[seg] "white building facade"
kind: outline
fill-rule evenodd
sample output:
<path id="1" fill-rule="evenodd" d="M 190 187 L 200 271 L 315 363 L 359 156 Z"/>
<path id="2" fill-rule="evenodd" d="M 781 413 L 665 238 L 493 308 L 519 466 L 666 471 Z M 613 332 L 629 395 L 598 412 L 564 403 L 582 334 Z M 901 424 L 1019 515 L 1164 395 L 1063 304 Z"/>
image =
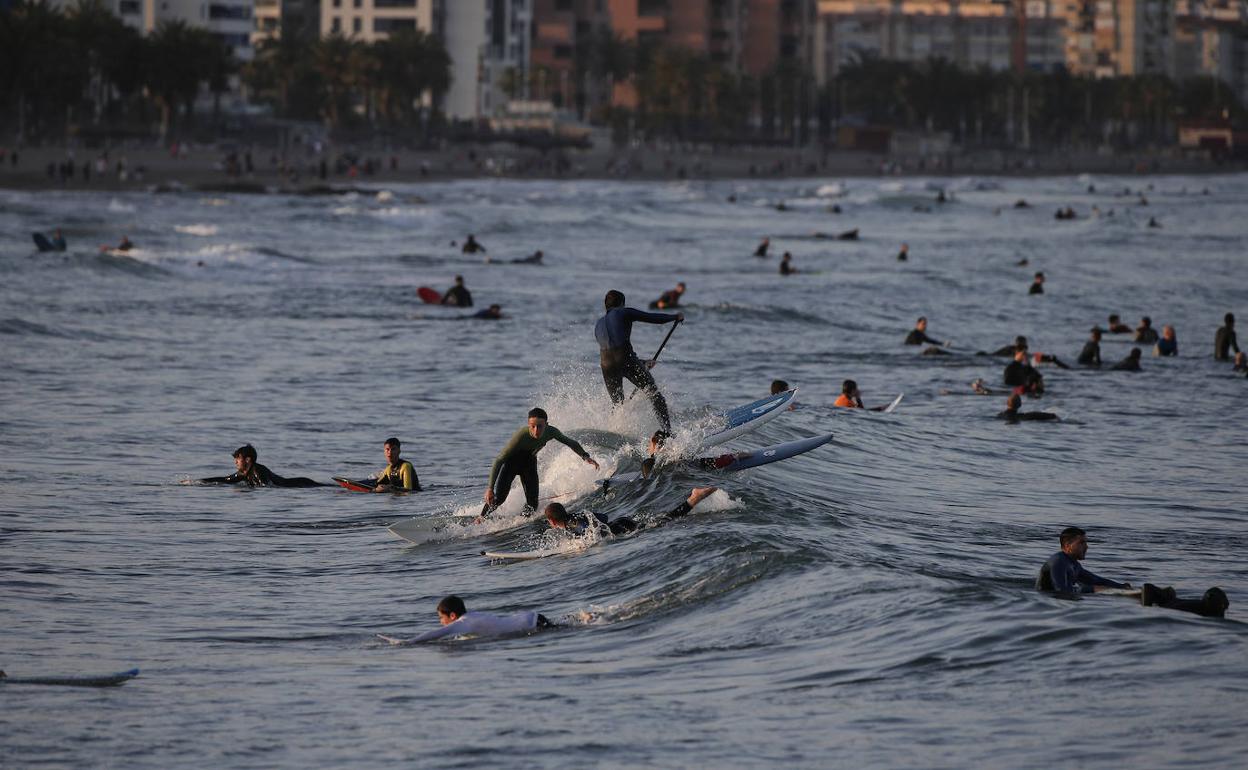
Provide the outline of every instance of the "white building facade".
<path id="1" fill-rule="evenodd" d="M 441 33 L 452 62 L 452 82 L 445 99 L 444 110 L 450 119 L 475 120 L 500 114 L 512 98 L 524 98 L 528 81 L 530 40 L 532 27 L 532 0 L 450 0 L 443 5 Z"/>

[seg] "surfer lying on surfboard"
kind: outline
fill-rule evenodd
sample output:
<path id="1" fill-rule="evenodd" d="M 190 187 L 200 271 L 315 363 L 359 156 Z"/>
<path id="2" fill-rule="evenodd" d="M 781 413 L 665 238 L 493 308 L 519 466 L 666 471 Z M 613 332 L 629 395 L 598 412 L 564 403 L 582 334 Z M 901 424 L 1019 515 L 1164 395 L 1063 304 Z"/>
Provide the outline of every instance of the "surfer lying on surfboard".
<path id="1" fill-rule="evenodd" d="M 236 449 L 233 454 L 237 472 L 225 477 L 214 477 L 199 479 L 200 484 L 230 484 L 245 483 L 251 487 L 268 486 L 293 488 L 326 486 L 309 478 L 303 477 L 284 478 L 274 473 L 265 466 L 257 462 L 257 452 L 253 446 L 249 444 Z"/>
<path id="2" fill-rule="evenodd" d="M 565 530 L 576 536 L 584 535 L 593 527 L 603 528 L 613 535 L 628 534 L 647 527 L 651 528 L 659 526 L 688 513 L 700 502 L 719 489 L 713 486 L 693 488 L 687 499 L 671 510 L 651 521 L 641 522 L 627 516 L 608 521 L 605 515 L 597 513 L 581 514 L 570 514 L 561 503 L 549 503 L 544 510 L 545 517 L 552 528 Z"/>
<path id="3" fill-rule="evenodd" d="M 1230 601 L 1219 587 L 1210 588 L 1200 600 L 1184 600 L 1177 597 L 1173 588 L 1161 589 L 1147 582 L 1139 592 L 1133 591 L 1130 583 L 1121 583 L 1098 576 L 1083 567 L 1080 563 L 1086 555 L 1088 546 L 1086 532 L 1078 527 L 1068 527 L 1059 534 L 1060 550 L 1048 559 L 1042 566 L 1035 585 L 1037 590 L 1053 593 L 1059 597 L 1072 598 L 1078 595 L 1111 590 L 1124 592 L 1128 595 L 1138 595 L 1143 606 L 1158 606 L 1190 612 L 1208 617 L 1224 617 Z"/>
<path id="4" fill-rule="evenodd" d="M 378 634 L 379 638 L 393 645 L 406 645 L 460 636 L 496 636 L 528 633 L 540 629 L 555 626 L 546 617 L 534 611 L 521 612 L 503 616 L 482 612 L 468 612 L 462 598 L 452 595 L 441 600 L 437 607 L 441 627 L 407 639 Z"/>

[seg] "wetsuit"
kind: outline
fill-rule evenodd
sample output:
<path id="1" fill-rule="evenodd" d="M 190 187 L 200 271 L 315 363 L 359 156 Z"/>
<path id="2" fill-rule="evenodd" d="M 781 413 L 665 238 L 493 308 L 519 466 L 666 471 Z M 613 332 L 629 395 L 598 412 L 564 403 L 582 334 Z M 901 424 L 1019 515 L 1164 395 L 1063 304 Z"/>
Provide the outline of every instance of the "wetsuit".
<path id="1" fill-rule="evenodd" d="M 1230 350 L 1233 349 L 1236 353 L 1240 352 L 1237 342 L 1237 337 L 1234 328 L 1229 326 L 1225 326 L 1218 329 L 1215 338 L 1215 359 L 1220 360 L 1228 360 L 1230 357 Z"/>
<path id="2" fill-rule="evenodd" d="M 473 304 L 471 293 L 464 286 L 456 285 L 449 289 L 445 294 L 441 302 L 444 305 L 463 307 L 471 307 Z"/>
<path id="3" fill-rule="evenodd" d="M 605 514 L 597 513 L 574 515 L 569 525 L 569 531 L 575 534 L 582 534 L 591 527 L 599 527 L 602 534 L 620 535 L 628 534 L 647 527 L 657 527 L 669 521 L 683 516 L 693 509 L 686 500 L 651 523 L 644 523 L 627 516 L 608 521 Z"/>
<path id="4" fill-rule="evenodd" d="M 988 355 L 998 357 L 1013 357 L 1017 351 L 1017 346 L 1014 344 L 1010 344 L 988 354 Z"/>
<path id="5" fill-rule="evenodd" d="M 649 306 L 652 309 L 660 309 L 678 307 L 681 294 L 674 290 L 669 290 L 662 293 L 660 297 L 656 300 L 651 302 Z"/>
<path id="6" fill-rule="evenodd" d="M 501 318 L 501 314 L 494 314 L 489 308 L 483 309 L 470 316 L 466 316 L 466 318 L 477 319 L 488 319 L 497 320 Z"/>
<path id="7" fill-rule="evenodd" d="M 1022 421 L 1042 421 L 1055 420 L 1059 419 L 1058 415 L 1046 412 L 1020 412 L 1016 410 L 1007 409 L 998 414 L 998 418 L 1011 423 L 1016 423 Z"/>
<path id="8" fill-rule="evenodd" d="M 512 259 L 511 264 L 541 264 L 544 255 L 536 253 L 527 257 Z"/>
<path id="9" fill-rule="evenodd" d="M 525 633 L 552 626 L 551 622 L 542 615 L 533 611 L 527 611 L 505 616 L 482 612 L 467 612 L 453 622 L 411 638 L 393 642 L 397 644 L 411 644 L 459 636 L 496 636 Z"/>
<path id="10" fill-rule="evenodd" d="M 377 486 L 390 486 L 393 490 L 422 491 L 418 476 L 413 465 L 409 461 L 401 459 L 397 465 L 389 464 L 377 475 Z"/>
<path id="11" fill-rule="evenodd" d="M 1029 295 L 1042 294 L 1044 293 L 1043 284 L 1037 282 L 1033 282 L 1029 289 L 1028 293 Z"/>
<path id="12" fill-rule="evenodd" d="M 265 466 L 255 462 L 248 473 L 237 472 L 225 477 L 213 477 L 201 479 L 201 483 L 215 483 L 228 484 L 245 483 L 250 487 L 268 486 L 289 488 L 318 487 L 323 485 L 311 479 L 304 477 L 285 478 L 275 474 Z"/>
<path id="13" fill-rule="evenodd" d="M 1126 584 L 1099 577 L 1082 567 L 1079 561 L 1060 550 L 1049 558 L 1041 568 L 1035 586 L 1036 590 L 1052 592 L 1063 594 L 1093 593 L 1095 586 L 1118 588 L 1129 588 Z"/>
<path id="14" fill-rule="evenodd" d="M 670 433 L 670 419 L 665 399 L 659 391 L 653 377 L 636 355 L 631 345 L 631 330 L 634 322 L 661 324 L 675 321 L 677 317 L 672 314 L 649 313 L 631 308 L 616 307 L 609 310 L 596 323 L 595 336 L 600 348 L 600 363 L 604 382 L 612 402 L 618 404 L 624 401 L 623 382 L 625 378 L 647 393 L 664 431 Z"/>
<path id="15" fill-rule="evenodd" d="M 1163 337 L 1157 340 L 1154 353 L 1158 356 L 1163 357 L 1171 357 L 1177 355 L 1177 339 L 1169 340 Z"/>
<path id="16" fill-rule="evenodd" d="M 469 238 L 464 244 L 462 248 L 462 253 L 468 253 L 485 252 L 486 250 L 484 246 L 483 246 L 473 238 Z"/>
<path id="17" fill-rule="evenodd" d="M 798 271 L 792 266 L 791 262 L 781 261 L 779 268 L 779 273 L 782 275 L 788 275 L 796 273 Z"/>
<path id="18" fill-rule="evenodd" d="M 1128 357 L 1119 362 L 1111 367 L 1111 370 L 1132 371 L 1141 371 L 1141 367 L 1138 358 Z"/>
<path id="19" fill-rule="evenodd" d="M 1107 331 L 1107 333 L 1117 334 L 1130 333 L 1132 331 L 1127 325 L 1120 323 L 1109 324 Z"/>
<path id="20" fill-rule="evenodd" d="M 1098 341 L 1090 340 L 1083 346 L 1077 361 L 1081 365 L 1098 367 L 1102 364 L 1099 345 Z"/>
<path id="21" fill-rule="evenodd" d="M 536 455 L 551 440 L 559 441 L 570 448 L 583 459 L 588 459 L 589 455 L 578 442 L 564 435 L 556 428 L 548 424 L 540 438 L 533 438 L 527 426 L 518 430 L 495 459 L 490 470 L 489 485 L 494 491 L 495 501 L 493 506 L 486 504 L 481 511 L 483 516 L 502 505 L 507 498 L 515 478 L 519 475 L 524 491 L 527 505 L 531 510 L 537 511 L 539 491 L 539 482 Z"/>
<path id="22" fill-rule="evenodd" d="M 759 245 L 754 253 L 754 257 L 766 257 L 769 246 L 769 243 L 764 242 Z"/>
<path id="23" fill-rule="evenodd" d="M 1017 388 L 1022 388 L 1026 391 L 1033 392 L 1043 391 L 1043 378 L 1041 374 L 1025 362 L 1013 361 L 1005 367 L 1003 378 L 1006 385 Z"/>
<path id="24" fill-rule="evenodd" d="M 1136 330 L 1133 342 L 1144 344 L 1152 344 L 1157 342 L 1159 338 L 1157 331 L 1151 327 L 1141 327 Z"/>
<path id="25" fill-rule="evenodd" d="M 904 344 L 909 345 L 913 345 L 930 344 L 940 346 L 942 343 L 929 337 L 926 333 L 916 328 L 911 330 L 905 340 Z"/>

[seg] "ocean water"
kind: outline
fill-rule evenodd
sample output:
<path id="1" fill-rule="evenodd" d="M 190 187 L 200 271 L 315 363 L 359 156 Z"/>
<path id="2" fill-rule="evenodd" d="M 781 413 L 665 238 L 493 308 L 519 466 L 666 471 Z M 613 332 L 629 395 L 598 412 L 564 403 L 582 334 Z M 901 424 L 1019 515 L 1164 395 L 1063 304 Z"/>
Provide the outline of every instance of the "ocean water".
<path id="1" fill-rule="evenodd" d="M 1212 358 L 1213 334 L 1228 310 L 1248 320 L 1248 176 L 1219 177 L 843 180 L 662 184 L 486 181 L 378 188 L 379 196 L 305 197 L 0 192 L 0 667 L 12 675 L 101 673 L 140 666 L 141 678 L 113 690 L 0 686 L 0 757 L 6 767 L 359 767 L 391 762 L 450 767 L 1041 767 L 1242 767 L 1248 726 L 1245 379 Z M 677 469 L 635 494 L 595 497 L 593 478 L 635 466 L 655 420 L 643 398 L 613 411 L 600 380 L 592 331 L 605 290 L 618 287 L 639 308 L 683 279 L 687 315 L 654 369 L 685 447 L 717 410 L 762 397 L 775 377 L 799 387 L 799 408 L 728 446 L 738 450 L 834 431 L 835 442 L 800 457 L 731 476 Z M 697 484 L 723 489 L 680 522 L 542 561 L 492 564 L 480 550 L 537 547 L 548 540 L 537 526 L 409 547 L 385 531 L 391 522 L 479 505 L 492 457 L 535 405 L 604 463 L 600 474 L 554 443 L 541 454 L 543 490 L 575 509 L 644 516 L 670 509 Z M 994 418 L 1006 399 L 969 395 L 974 378 L 999 386 L 1004 360 L 974 356 L 1027 334 L 1034 348 L 1073 362 L 1091 326 L 1113 313 L 1177 327 L 1180 356 L 1144 359 L 1142 373 L 1043 368 L 1049 392 L 1024 407 L 1059 412 L 1062 422 L 1008 425 Z M 1233 602 L 1225 621 L 1145 607 L 1121 596 L 1062 601 L 1031 590 L 1036 571 L 1068 524 L 1089 530 L 1088 568 L 1109 578 L 1174 586 L 1187 596 L 1221 585 Z M 248 441 L 282 475 L 363 476 L 383 468 L 382 440 L 399 436 L 427 491 L 408 496 L 358 495 L 339 489 L 236 489 L 182 483 L 232 471 L 231 450 Z M 410 635 L 436 626 L 435 602 L 452 592 L 484 611 L 539 610 L 563 627 L 529 636 L 390 648 L 375 633 Z M 462 320 L 463 311 L 419 304 L 417 286 L 445 287 L 462 273 L 479 306 L 502 304 L 504 321 Z M 832 409 L 843 379 L 856 379 L 870 405 L 906 395 L 890 416 Z M 932 358 L 900 343 L 920 314 L 955 355 Z M 27 233 L 60 226 L 71 244 L 67 254 L 35 254 Z M 656 348 L 667 328 L 638 324 L 632 339 L 643 356 Z M 450 246 L 471 231 L 489 248 L 492 264 Z M 125 257 L 97 251 L 125 233 L 139 246 Z M 802 274 L 778 276 L 778 253 L 789 250 Z M 1123 358 L 1132 345 L 1107 338 L 1104 359 Z M 1046 294 L 1027 296 L 1033 270 L 1047 273 Z M 500 263 L 543 249 L 544 266 Z M 770 259 L 750 256 L 762 236 L 773 239 Z M 857 227 L 860 241 L 816 238 Z M 1065 204 L 1081 213 L 1072 223 L 1052 219 Z"/>

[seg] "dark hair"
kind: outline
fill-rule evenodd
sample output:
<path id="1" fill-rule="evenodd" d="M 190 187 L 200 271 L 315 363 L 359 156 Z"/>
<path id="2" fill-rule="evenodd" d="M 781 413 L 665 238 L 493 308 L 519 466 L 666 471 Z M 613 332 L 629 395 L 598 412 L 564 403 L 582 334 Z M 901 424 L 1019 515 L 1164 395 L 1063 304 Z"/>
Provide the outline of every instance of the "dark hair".
<path id="1" fill-rule="evenodd" d="M 682 289 L 682 290 L 687 287 L 686 286 L 685 282 L 681 281 L 677 283 L 676 287 Z"/>
<path id="2" fill-rule="evenodd" d="M 651 440 L 660 446 L 670 437 L 670 433 L 657 429 L 651 437 Z"/>
<path id="3" fill-rule="evenodd" d="M 1024 350 L 1028 349 L 1028 342 L 1025 336 L 1020 335 L 1015 337 L 1015 346 L 1016 350 L 1020 348 Z"/>
<path id="4" fill-rule="evenodd" d="M 392 446 L 396 449 L 401 449 L 401 444 L 400 440 L 396 437 L 390 437 L 385 440 L 382 446 Z"/>
<path id="5" fill-rule="evenodd" d="M 1110 314 L 1108 320 L 1111 322 L 1115 322 L 1119 320 L 1119 315 L 1115 314 Z"/>
<path id="6" fill-rule="evenodd" d="M 1091 327 L 1090 333 L 1094 335 L 1102 335 L 1103 333 L 1102 329 L 1098 326 Z"/>
<path id="7" fill-rule="evenodd" d="M 842 387 L 842 393 L 846 395 L 851 395 L 858 387 L 854 380 L 844 380 Z"/>
<path id="8" fill-rule="evenodd" d="M 458 283 L 463 283 L 464 279 L 462 275 L 456 275 L 455 278 L 455 282 Z"/>
<path id="9" fill-rule="evenodd" d="M 453 595 L 449 595 L 442 599 L 437 606 L 437 610 L 440 614 L 449 615 L 453 614 L 457 616 L 462 617 L 466 612 L 466 608 L 463 601 L 460 597 Z"/>
<path id="10" fill-rule="evenodd" d="M 1229 312 L 1224 315 L 1224 322 L 1228 325 L 1233 324 L 1235 319 L 1233 313 Z"/>
<path id="11" fill-rule="evenodd" d="M 770 393 L 773 395 L 784 392 L 790 389 L 789 385 L 786 381 L 777 379 L 772 381 L 770 388 Z"/>
<path id="12" fill-rule="evenodd" d="M 1133 359 L 1141 357 L 1142 353 L 1141 348 L 1135 347 L 1130 351 L 1129 358 Z"/>
<path id="13" fill-rule="evenodd" d="M 257 451 L 252 445 L 248 444 L 237 449 L 233 452 L 232 456 L 236 458 L 241 457 L 249 458 L 254 463 L 257 459 Z"/>
<path id="14" fill-rule="evenodd" d="M 617 290 L 613 289 L 608 291 L 604 297 L 604 305 L 606 309 L 610 309 L 624 306 L 625 302 L 625 295 Z"/>
<path id="15" fill-rule="evenodd" d="M 571 518 L 566 509 L 563 505 L 557 502 L 552 502 L 545 507 L 544 514 L 548 521 L 559 524 L 566 525 L 570 522 Z"/>
<path id="16" fill-rule="evenodd" d="M 1039 272 L 1036 272 L 1034 277 L 1037 278 L 1044 278 L 1044 273 L 1041 271 L 1037 271 Z"/>
<path id="17" fill-rule="evenodd" d="M 548 415 L 543 409 L 535 407 L 528 412 L 528 418 L 538 418 L 544 420 L 549 421 Z"/>
<path id="18" fill-rule="evenodd" d="M 1146 326 L 1151 326 L 1151 318 L 1147 316 L 1143 316 L 1141 320 L 1142 325 L 1148 327 Z"/>
<path id="19" fill-rule="evenodd" d="M 1059 542 L 1064 547 L 1073 542 L 1082 536 L 1086 536 L 1086 532 L 1080 528 L 1071 526 L 1063 529 L 1059 535 Z"/>

